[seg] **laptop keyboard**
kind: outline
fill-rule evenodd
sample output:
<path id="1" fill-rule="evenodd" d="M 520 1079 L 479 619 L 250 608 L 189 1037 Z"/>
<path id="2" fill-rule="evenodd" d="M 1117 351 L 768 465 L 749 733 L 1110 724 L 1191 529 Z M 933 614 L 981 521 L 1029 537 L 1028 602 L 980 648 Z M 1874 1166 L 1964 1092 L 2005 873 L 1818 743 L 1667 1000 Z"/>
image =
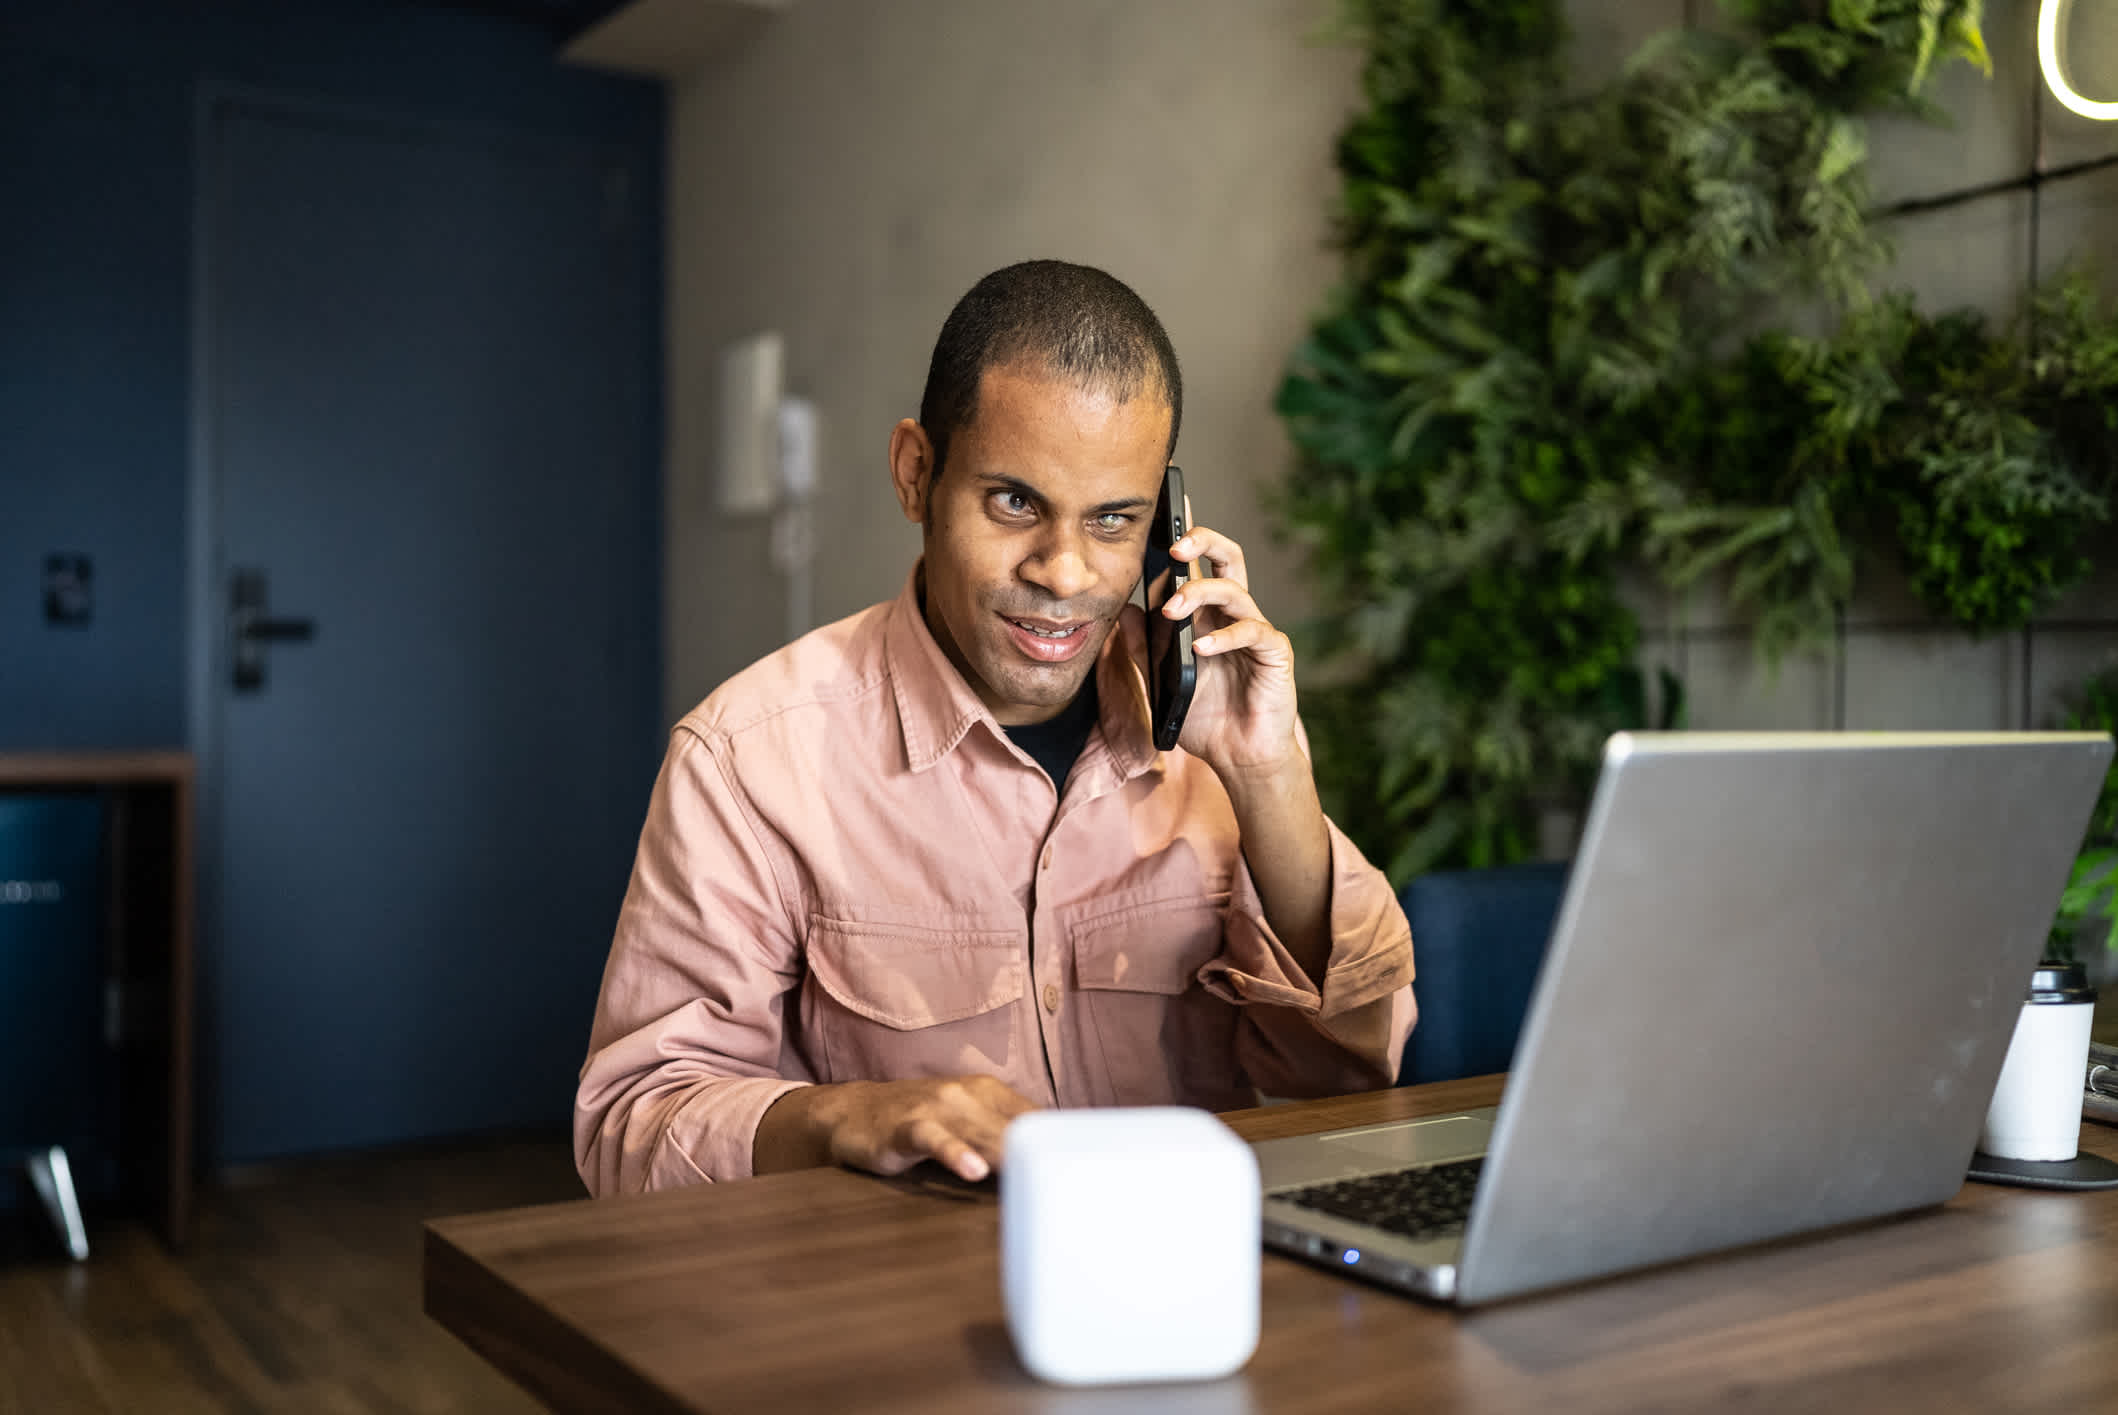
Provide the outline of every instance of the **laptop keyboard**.
<path id="1" fill-rule="evenodd" d="M 1323 1213 L 1358 1222 L 1415 1240 L 1457 1237 L 1463 1233 L 1483 1162 L 1481 1158 L 1377 1174 L 1273 1194 L 1274 1198 Z"/>

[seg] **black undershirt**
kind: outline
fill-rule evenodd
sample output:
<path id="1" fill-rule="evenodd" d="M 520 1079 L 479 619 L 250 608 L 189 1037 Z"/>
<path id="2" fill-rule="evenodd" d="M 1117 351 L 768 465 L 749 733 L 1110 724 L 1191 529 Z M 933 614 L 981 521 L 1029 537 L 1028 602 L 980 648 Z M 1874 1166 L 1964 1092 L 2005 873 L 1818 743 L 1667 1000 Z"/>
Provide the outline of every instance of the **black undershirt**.
<path id="1" fill-rule="evenodd" d="M 1093 666 L 1082 687 L 1069 705 L 1053 718 L 1040 723 L 1003 727 L 1011 741 L 1042 767 L 1058 791 L 1063 792 L 1066 779 L 1098 720 L 1098 697 Z"/>

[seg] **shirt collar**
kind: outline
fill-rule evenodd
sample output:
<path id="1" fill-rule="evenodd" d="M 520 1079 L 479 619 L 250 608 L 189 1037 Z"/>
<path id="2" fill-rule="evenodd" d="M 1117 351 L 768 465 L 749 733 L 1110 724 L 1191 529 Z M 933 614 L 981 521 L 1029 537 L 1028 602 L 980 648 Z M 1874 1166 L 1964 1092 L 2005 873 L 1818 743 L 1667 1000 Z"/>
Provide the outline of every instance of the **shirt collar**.
<path id="1" fill-rule="evenodd" d="M 919 606 L 922 562 L 914 566 L 900 594 L 890 606 L 885 633 L 885 649 L 908 765 L 913 772 L 923 772 L 954 750 L 975 723 L 984 722 L 997 738 L 1005 738 L 1003 730 L 935 640 Z M 1122 633 L 1112 633 L 1098 661 L 1099 730 L 1122 780 L 1138 775 L 1159 760 L 1151 742 L 1144 680 L 1125 649 Z"/>
<path id="2" fill-rule="evenodd" d="M 1149 701 L 1142 672 L 1127 650 L 1122 629 L 1111 633 L 1096 667 L 1101 734 L 1120 780 L 1130 780 L 1158 763 L 1161 756 L 1152 743 Z"/>

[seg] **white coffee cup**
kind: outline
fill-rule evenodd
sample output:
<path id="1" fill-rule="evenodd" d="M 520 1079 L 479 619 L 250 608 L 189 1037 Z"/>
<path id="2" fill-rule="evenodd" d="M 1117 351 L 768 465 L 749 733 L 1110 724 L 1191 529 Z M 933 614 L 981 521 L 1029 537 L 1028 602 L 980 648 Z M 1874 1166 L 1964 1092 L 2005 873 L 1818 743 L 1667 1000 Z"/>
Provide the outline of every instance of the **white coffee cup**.
<path id="1" fill-rule="evenodd" d="M 2031 1161 L 2069 1161 L 2077 1156 L 2082 1113 L 2082 1095 L 2096 992 L 2088 985 L 2082 964 L 2047 961 L 2036 967 L 2028 999 L 2022 1004 L 2000 1078 L 1986 1115 L 1979 1148 L 1988 1155 Z"/>

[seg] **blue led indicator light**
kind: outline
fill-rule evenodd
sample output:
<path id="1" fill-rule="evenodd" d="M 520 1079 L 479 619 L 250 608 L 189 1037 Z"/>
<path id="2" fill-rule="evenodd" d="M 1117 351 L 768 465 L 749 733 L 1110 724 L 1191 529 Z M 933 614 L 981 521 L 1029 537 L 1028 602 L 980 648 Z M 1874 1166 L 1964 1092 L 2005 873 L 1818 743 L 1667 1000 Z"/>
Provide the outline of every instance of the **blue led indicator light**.
<path id="1" fill-rule="evenodd" d="M 1343 1262 L 1350 1265 L 1358 1262 L 1360 1254 L 1358 1249 L 1349 1248 L 1343 1252 Z"/>

